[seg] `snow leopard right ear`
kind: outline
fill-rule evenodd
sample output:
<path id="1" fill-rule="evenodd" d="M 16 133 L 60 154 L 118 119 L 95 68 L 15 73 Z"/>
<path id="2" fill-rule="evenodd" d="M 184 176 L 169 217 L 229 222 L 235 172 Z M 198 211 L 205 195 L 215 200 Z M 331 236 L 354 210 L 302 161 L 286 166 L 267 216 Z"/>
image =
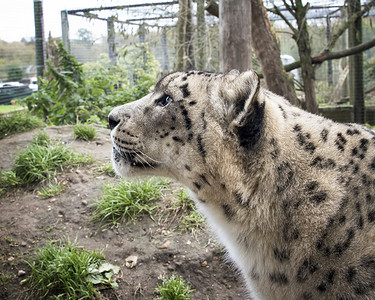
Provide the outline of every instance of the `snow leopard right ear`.
<path id="1" fill-rule="evenodd" d="M 256 144 L 262 134 L 263 130 L 264 102 L 260 103 L 258 98 L 260 87 L 260 81 L 258 75 L 253 71 L 248 71 L 241 73 L 235 73 L 232 71 L 226 75 L 221 89 L 221 93 L 224 97 L 225 106 L 227 106 L 227 116 L 229 123 L 229 130 L 237 136 L 241 146 L 249 148 Z"/>

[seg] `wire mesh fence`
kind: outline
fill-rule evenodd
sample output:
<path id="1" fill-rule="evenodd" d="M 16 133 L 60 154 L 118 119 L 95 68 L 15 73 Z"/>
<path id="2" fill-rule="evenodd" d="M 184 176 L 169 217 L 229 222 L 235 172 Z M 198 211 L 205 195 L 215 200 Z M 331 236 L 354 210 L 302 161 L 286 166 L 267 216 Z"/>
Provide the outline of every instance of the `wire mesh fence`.
<path id="1" fill-rule="evenodd" d="M 46 60 L 57 60 L 57 41 L 62 40 L 67 50 L 82 64 L 102 63 L 120 66 L 127 69 L 131 81 L 133 76 L 134 61 L 146 64 L 145 53 L 150 53 L 158 65 L 160 74 L 174 70 L 177 47 L 185 47 L 177 41 L 178 1 L 169 1 L 155 5 L 129 5 L 109 7 L 105 9 L 96 7 L 62 12 L 62 36 L 57 38 L 45 37 L 44 42 Z M 31 78 L 35 78 L 41 62 L 35 54 L 39 42 L 38 38 L 11 43 L 0 41 L 0 82 L 19 81 L 30 82 Z M 315 88 L 317 101 L 320 107 L 328 105 L 348 104 L 350 90 L 349 81 L 349 57 L 328 61 L 315 65 Z M 191 43 L 192 55 L 184 59 L 190 59 L 193 66 L 197 68 L 199 58 L 204 53 L 204 64 L 198 67 L 210 71 L 219 71 L 219 19 L 206 11 L 203 43 L 197 44 L 197 4 L 193 2 L 192 13 L 192 37 L 183 43 Z M 313 6 L 307 19 L 313 54 L 321 53 L 329 41 L 332 34 L 346 16 L 347 12 L 344 5 Z M 292 37 L 293 34 L 284 21 L 276 18 L 271 12 L 269 16 L 273 23 L 274 29 L 280 44 L 283 63 L 286 65 L 299 60 L 298 48 Z M 366 105 L 375 105 L 375 47 L 363 52 L 363 76 Z M 374 10 L 370 10 L 362 19 L 362 41 L 366 42 L 375 38 L 374 21 Z M 350 48 L 349 37 L 346 32 L 338 39 L 332 51 Z M 297 90 L 303 90 L 302 74 L 298 68 L 289 73 L 294 79 Z M 261 73 L 257 58 L 253 54 L 253 68 Z M 265 1 L 265 6 L 271 6 L 271 2 Z M 83 18 L 86 22 L 82 23 Z"/>

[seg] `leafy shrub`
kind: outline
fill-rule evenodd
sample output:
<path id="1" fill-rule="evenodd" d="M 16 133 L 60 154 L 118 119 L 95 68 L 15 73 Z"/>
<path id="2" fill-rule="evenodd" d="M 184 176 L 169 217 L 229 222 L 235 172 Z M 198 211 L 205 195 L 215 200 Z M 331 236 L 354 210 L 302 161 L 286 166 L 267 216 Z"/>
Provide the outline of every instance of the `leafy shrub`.
<path id="1" fill-rule="evenodd" d="M 42 127 L 44 124 L 42 120 L 35 116 L 33 116 L 28 112 L 16 112 L 11 114 L 3 116 L 0 116 L 0 139 L 13 134 L 28 131 L 37 128 Z"/>
<path id="2" fill-rule="evenodd" d="M 130 72 L 124 64 L 116 66 L 111 65 L 108 58 L 103 58 L 97 63 L 91 63 L 84 66 L 78 63 L 63 47 L 62 43 L 60 43 L 58 49 L 59 64 L 55 67 L 52 62 L 47 62 L 47 68 L 46 79 L 42 79 L 39 92 L 29 96 L 22 100 L 27 106 L 29 110 L 57 125 L 67 124 L 84 123 L 99 119 L 106 123 L 108 114 L 113 107 L 122 104 L 133 101 L 142 97 L 149 92 L 150 87 L 155 83 L 158 71 L 157 62 L 148 51 L 147 59 L 142 68 L 136 67 L 131 68 L 132 76 L 129 75 Z M 136 59 L 129 62 L 132 66 L 137 66 L 138 60 Z M 133 80 L 128 80 L 131 76 Z"/>
<path id="3" fill-rule="evenodd" d="M 38 296 L 38 299 L 44 298 L 65 299 L 93 299 L 96 292 L 95 284 L 105 284 L 113 287 L 117 287 L 117 283 L 112 280 L 113 274 L 117 274 L 119 270 L 118 267 L 107 263 L 102 255 L 96 252 L 78 248 L 75 243 L 67 242 L 64 246 L 61 242 L 57 247 L 50 242 L 45 247 L 37 249 L 34 261 L 27 261 L 31 269 L 31 274 L 28 280 L 30 284 L 34 296 Z"/>
<path id="4" fill-rule="evenodd" d="M 15 65 L 13 66 L 8 67 L 7 74 L 7 79 L 10 81 L 20 81 L 23 77 L 24 73 L 22 68 L 18 66 Z"/>

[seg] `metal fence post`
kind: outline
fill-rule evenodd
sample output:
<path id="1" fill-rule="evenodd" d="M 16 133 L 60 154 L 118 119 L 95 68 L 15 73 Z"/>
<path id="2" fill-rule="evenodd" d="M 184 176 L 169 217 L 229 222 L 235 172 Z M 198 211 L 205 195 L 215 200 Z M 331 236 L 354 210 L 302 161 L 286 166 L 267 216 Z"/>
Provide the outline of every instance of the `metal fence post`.
<path id="1" fill-rule="evenodd" d="M 45 65 L 46 50 L 44 40 L 45 42 L 44 35 L 44 26 L 43 11 L 42 0 L 33 0 L 34 2 L 34 12 L 35 34 L 35 41 L 36 61 L 36 65 L 37 77 L 39 77 L 43 76 Z"/>

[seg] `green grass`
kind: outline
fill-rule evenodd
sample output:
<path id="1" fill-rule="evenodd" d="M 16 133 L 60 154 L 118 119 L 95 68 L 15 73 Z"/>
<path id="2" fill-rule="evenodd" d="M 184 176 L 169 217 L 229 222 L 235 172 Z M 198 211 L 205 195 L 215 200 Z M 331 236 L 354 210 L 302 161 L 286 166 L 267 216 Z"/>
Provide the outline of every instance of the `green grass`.
<path id="1" fill-rule="evenodd" d="M 63 192 L 64 188 L 64 186 L 60 183 L 58 182 L 54 184 L 50 182 L 48 185 L 40 189 L 40 191 L 38 191 L 39 195 L 40 195 L 45 198 L 49 198 L 54 197 L 61 194 Z"/>
<path id="2" fill-rule="evenodd" d="M 6 189 L 17 186 L 19 183 L 20 185 L 20 180 L 13 171 L 4 171 L 0 169 L 0 196 L 4 193 Z"/>
<path id="3" fill-rule="evenodd" d="M 123 180 L 116 184 L 110 183 L 102 187 L 102 194 L 101 198 L 95 202 L 94 207 L 93 220 L 108 224 L 111 226 L 118 226 L 121 222 L 135 220 L 142 212 L 151 216 L 153 211 L 157 207 L 152 205 L 152 202 L 156 199 L 162 197 L 162 191 L 166 188 L 166 183 L 162 181 L 157 181 L 152 179 L 141 181 L 131 182 Z"/>
<path id="4" fill-rule="evenodd" d="M 75 139 L 77 139 L 87 141 L 94 139 L 97 135 L 96 129 L 93 127 L 85 125 L 79 124 L 78 124 L 73 127 L 73 132 Z"/>
<path id="5" fill-rule="evenodd" d="M 32 115 L 28 112 L 17 112 L 4 116 L 0 116 L 0 139 L 13 134 L 27 131 L 44 126 L 44 124 L 42 120 Z"/>
<path id="6" fill-rule="evenodd" d="M 195 290 L 191 288 L 190 284 L 185 282 L 182 276 L 178 276 L 178 275 L 173 274 L 168 278 L 164 279 L 160 286 L 158 283 L 158 287 L 156 290 L 160 295 L 161 296 L 155 299 L 159 300 L 186 300 L 191 299 L 191 295 Z"/>
<path id="7" fill-rule="evenodd" d="M 22 106 L 18 105 L 0 105 L 0 114 L 2 114 L 12 112 L 16 110 L 19 110 L 23 108 Z"/>
<path id="8" fill-rule="evenodd" d="M 16 156 L 13 171 L 23 184 L 38 183 L 36 182 L 50 181 L 54 178 L 58 172 L 61 172 L 73 166 L 90 163 L 94 160 L 90 156 L 79 154 L 74 152 L 60 142 L 55 143 L 48 138 L 44 132 L 40 132 L 33 140 L 30 146 Z"/>
<path id="9" fill-rule="evenodd" d="M 116 175 L 115 171 L 111 163 L 105 163 L 96 167 L 95 170 L 98 174 L 104 174 L 110 177 L 115 177 Z"/>
<path id="10" fill-rule="evenodd" d="M 74 243 L 68 242 L 64 244 L 54 245 L 49 241 L 45 247 L 36 249 L 35 258 L 31 261 L 26 261 L 31 269 L 31 276 L 25 281 L 30 284 L 32 295 L 38 299 L 93 299 L 98 292 L 95 285 L 102 284 L 117 287 L 117 284 L 113 281 L 112 276 L 118 273 L 119 268 L 106 262 L 101 254 L 94 251 L 90 251 L 80 248 Z"/>

